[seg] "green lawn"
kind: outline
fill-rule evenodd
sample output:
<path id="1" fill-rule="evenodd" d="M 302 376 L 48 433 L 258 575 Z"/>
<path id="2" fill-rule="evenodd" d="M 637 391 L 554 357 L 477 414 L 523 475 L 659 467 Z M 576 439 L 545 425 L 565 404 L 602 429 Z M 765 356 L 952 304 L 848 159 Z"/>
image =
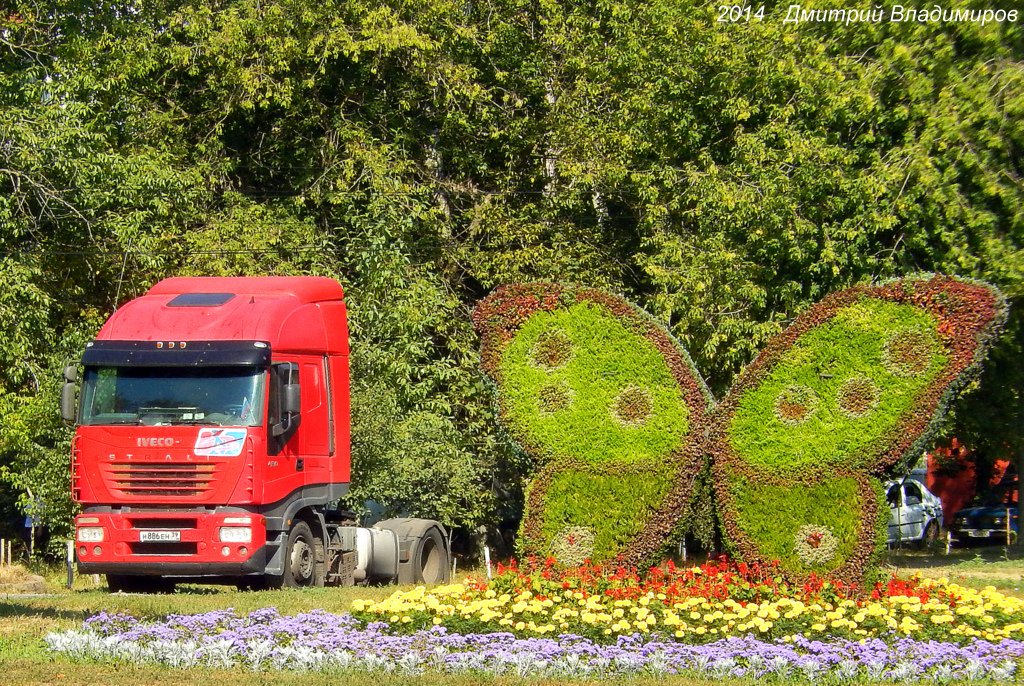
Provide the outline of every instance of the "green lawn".
<path id="1" fill-rule="evenodd" d="M 520 682 L 512 677 L 492 678 L 427 674 L 417 678 L 401 675 L 347 673 L 343 675 L 284 673 L 258 673 L 204 669 L 178 670 L 167 668 L 73 662 L 46 652 L 42 640 L 49 631 L 79 627 L 85 618 L 101 611 L 125 611 L 137 616 L 161 616 L 172 613 L 196 613 L 228 608 L 243 612 L 273 605 L 286 615 L 320 608 L 333 612 L 344 612 L 355 598 L 384 598 L 397 587 L 367 587 L 258 592 L 239 592 L 230 587 L 184 586 L 174 595 L 108 594 L 104 587 L 95 587 L 91 577 L 78 578 L 72 591 L 62 589 L 59 569 L 46 574 L 52 593 L 40 596 L 0 595 L 0 683 L 11 686 L 54 684 L 102 684 L 110 686 L 157 684 L 163 686 L 236 685 L 344 684 L 354 686 L 387 686 L 391 684 L 436 684 L 454 686 L 484 682 L 491 686 Z M 951 555 L 893 551 L 888 562 L 902 577 L 915 573 L 935 577 L 945 576 L 957 583 L 974 587 L 995 586 L 1003 592 L 1024 598 L 1024 554 L 997 549 L 956 551 Z M 712 683 L 708 681 L 674 677 L 665 679 L 629 679 L 630 684 L 654 683 L 684 686 Z M 755 683 L 751 680 L 733 680 L 731 684 Z M 535 684 L 549 684 L 555 681 L 534 679 Z"/>

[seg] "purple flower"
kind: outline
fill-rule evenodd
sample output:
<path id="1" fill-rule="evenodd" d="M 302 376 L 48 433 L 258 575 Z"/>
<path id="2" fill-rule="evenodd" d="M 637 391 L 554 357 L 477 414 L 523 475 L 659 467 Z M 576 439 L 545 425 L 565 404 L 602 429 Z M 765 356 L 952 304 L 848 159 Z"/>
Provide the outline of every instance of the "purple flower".
<path id="1" fill-rule="evenodd" d="M 321 610 L 286 617 L 271 607 L 242 616 L 229 609 L 194 615 L 170 615 L 162 621 L 141 621 L 128 615 L 102 613 L 86 620 L 83 630 L 51 634 L 45 639 L 50 649 L 76 659 L 101 659 L 158 663 L 182 668 L 198 664 L 223 667 L 242 666 L 251 669 L 326 671 L 358 670 L 407 674 L 481 672 L 519 676 L 599 678 L 608 676 L 686 674 L 706 678 L 827 677 L 839 682 L 860 679 L 945 682 L 983 678 L 995 681 L 1013 681 L 1024 658 L 1024 640 L 974 641 L 966 644 L 895 637 L 862 641 L 796 637 L 790 642 L 761 640 L 753 636 L 733 637 L 698 645 L 641 635 L 621 636 L 611 645 L 567 633 L 555 638 L 518 638 L 510 633 L 455 634 L 440 626 L 405 634 L 394 633 L 386 622 L 363 624 L 349 615 L 334 615 Z"/>

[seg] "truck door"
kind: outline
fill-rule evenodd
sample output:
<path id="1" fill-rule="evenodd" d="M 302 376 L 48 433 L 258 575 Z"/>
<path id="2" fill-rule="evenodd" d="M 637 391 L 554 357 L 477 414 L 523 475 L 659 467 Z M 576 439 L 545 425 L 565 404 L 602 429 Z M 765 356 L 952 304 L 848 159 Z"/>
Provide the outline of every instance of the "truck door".
<path id="1" fill-rule="evenodd" d="M 324 358 L 315 358 L 301 362 L 301 374 L 302 416 L 297 448 L 303 461 L 308 483 L 324 483 L 329 481 L 328 475 L 330 444 L 329 408 Z"/>
<path id="2" fill-rule="evenodd" d="M 277 442 L 277 451 L 268 451 L 265 491 L 266 500 L 273 502 L 287 496 L 303 486 L 310 484 L 320 484 L 329 482 L 329 462 L 328 458 L 330 443 L 327 391 L 323 357 L 315 356 L 295 356 L 287 361 L 297 366 L 300 389 L 300 420 L 297 428 L 286 436 L 286 440 Z"/>

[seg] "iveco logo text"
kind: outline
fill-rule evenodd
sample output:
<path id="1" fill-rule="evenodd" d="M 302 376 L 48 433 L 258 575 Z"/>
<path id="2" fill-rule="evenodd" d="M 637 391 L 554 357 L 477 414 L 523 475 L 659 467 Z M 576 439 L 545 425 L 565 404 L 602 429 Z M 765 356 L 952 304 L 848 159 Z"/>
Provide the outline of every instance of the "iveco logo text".
<path id="1" fill-rule="evenodd" d="M 173 447 L 175 443 L 174 438 L 137 438 L 137 447 Z"/>

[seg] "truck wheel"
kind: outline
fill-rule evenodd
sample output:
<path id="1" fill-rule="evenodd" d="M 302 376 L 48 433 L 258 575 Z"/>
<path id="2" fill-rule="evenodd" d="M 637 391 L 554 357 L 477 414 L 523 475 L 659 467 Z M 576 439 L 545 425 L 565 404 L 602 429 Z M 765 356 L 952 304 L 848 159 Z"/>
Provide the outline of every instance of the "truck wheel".
<path id="1" fill-rule="evenodd" d="M 445 545 L 443 538 L 437 528 L 430 528 L 419 540 L 415 554 L 415 575 L 417 583 L 434 584 L 447 582 L 450 577 L 450 567 Z"/>
<path id="2" fill-rule="evenodd" d="M 110 592 L 171 594 L 175 592 L 176 586 L 173 581 L 159 576 L 148 576 L 113 574 L 106 574 L 107 584 Z"/>
<path id="3" fill-rule="evenodd" d="M 284 572 L 283 585 L 287 587 L 299 587 L 324 586 L 324 566 L 323 561 L 322 542 L 314 536 L 307 523 L 299 521 L 294 524 L 289 533 L 284 564 Z"/>

